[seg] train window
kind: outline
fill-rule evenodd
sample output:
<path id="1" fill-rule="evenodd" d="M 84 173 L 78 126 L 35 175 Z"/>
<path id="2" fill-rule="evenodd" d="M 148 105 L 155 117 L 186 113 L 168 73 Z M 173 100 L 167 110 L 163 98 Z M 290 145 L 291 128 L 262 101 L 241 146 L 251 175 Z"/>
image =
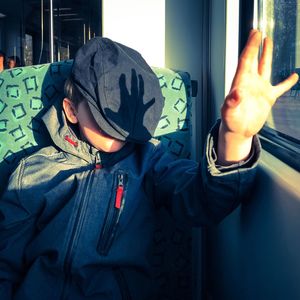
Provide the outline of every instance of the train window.
<path id="1" fill-rule="evenodd" d="M 33 65 L 33 50 L 32 35 L 26 34 L 25 33 L 24 46 L 24 66 Z"/>
<path id="2" fill-rule="evenodd" d="M 1 1 L 0 8 L 0 50 L 6 53 L 7 56 L 18 56 L 21 65 L 29 65 L 74 58 L 77 49 L 88 40 L 96 35 L 101 35 L 101 0 L 25 0 L 12 0 L 8 1 Z"/>
<path id="3" fill-rule="evenodd" d="M 274 42 L 272 73 L 272 83 L 275 84 L 283 80 L 293 72 L 297 72 L 300 76 L 300 0 L 255 0 L 254 13 L 258 28 L 262 31 L 263 35 L 271 37 Z M 269 142 L 265 143 L 265 147 L 272 152 L 277 151 L 281 155 L 285 156 L 285 160 L 298 169 L 300 168 L 299 156 L 300 158 L 300 82 L 298 82 L 293 88 L 278 99 L 262 131 L 263 141 L 264 146 L 264 136 Z"/>

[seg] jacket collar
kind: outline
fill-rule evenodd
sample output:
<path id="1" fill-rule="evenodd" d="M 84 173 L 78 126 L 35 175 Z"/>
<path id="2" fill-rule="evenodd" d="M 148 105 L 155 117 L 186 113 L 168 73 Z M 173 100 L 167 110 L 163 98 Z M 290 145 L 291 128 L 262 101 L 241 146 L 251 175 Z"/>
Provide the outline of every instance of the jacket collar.
<path id="1" fill-rule="evenodd" d="M 113 165 L 130 154 L 134 149 L 135 145 L 132 143 L 126 143 L 120 150 L 116 152 L 108 153 L 100 151 L 86 142 L 80 139 L 78 133 L 76 133 L 76 128 L 72 128 L 68 123 L 64 114 L 62 106 L 62 100 L 55 102 L 49 109 L 42 118 L 43 121 L 46 126 L 52 140 L 55 145 L 63 151 L 73 155 L 82 159 L 88 163 L 92 164 L 97 163 L 102 165 L 102 167 L 107 167 Z"/>

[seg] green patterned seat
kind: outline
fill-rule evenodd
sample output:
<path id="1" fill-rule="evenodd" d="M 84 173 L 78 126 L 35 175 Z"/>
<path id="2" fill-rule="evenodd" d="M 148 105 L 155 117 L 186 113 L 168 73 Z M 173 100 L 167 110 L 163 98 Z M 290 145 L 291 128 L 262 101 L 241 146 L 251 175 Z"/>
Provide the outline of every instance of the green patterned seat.
<path id="1" fill-rule="evenodd" d="M 0 172 L 2 179 L 0 183 L 0 196 L 5 187 L 10 173 L 19 159 L 51 143 L 46 129 L 41 120 L 42 116 L 52 103 L 63 96 L 63 85 L 71 70 L 72 61 L 65 61 L 56 63 L 12 69 L 0 73 Z M 157 269 L 157 280 L 161 290 L 161 299 L 190 299 L 191 289 L 191 265 L 190 232 L 183 231 L 180 227 L 175 225 L 162 211 L 161 220 L 156 230 L 153 253 L 153 264 Z M 156 137 L 162 141 L 168 147 L 169 151 L 180 157 L 190 158 L 190 137 L 191 133 L 190 122 L 190 76 L 184 72 L 175 72 L 169 69 L 153 68 L 159 80 L 162 91 L 165 98 L 165 104 L 161 118 L 155 133 Z"/>

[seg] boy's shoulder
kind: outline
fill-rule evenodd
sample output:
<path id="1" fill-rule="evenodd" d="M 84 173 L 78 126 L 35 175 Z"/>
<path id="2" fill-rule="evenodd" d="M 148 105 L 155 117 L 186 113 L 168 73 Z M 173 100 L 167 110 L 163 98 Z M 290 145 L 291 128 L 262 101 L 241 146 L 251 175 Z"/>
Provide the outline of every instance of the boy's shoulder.
<path id="1" fill-rule="evenodd" d="M 53 166 L 54 165 L 47 163 L 48 158 L 55 156 L 61 156 L 64 154 L 52 146 L 48 146 L 40 149 L 35 152 L 24 157 L 19 160 L 18 161 L 13 169 L 10 174 L 9 182 L 9 186 L 18 186 L 18 190 L 19 189 L 23 188 L 28 185 L 33 185 L 34 182 L 39 182 L 44 175 L 48 173 L 51 175 L 46 169 L 51 169 L 51 165 L 52 165 L 52 170 L 54 170 Z M 48 164 L 49 168 L 45 168 Z"/>
<path id="2" fill-rule="evenodd" d="M 12 173 L 12 176 L 16 175 L 21 178 L 34 178 L 38 179 L 41 173 L 44 177 L 46 173 L 50 176 L 53 175 L 52 173 L 61 168 L 57 168 L 57 164 L 63 165 L 67 160 L 66 154 L 62 151 L 53 146 L 46 146 L 28 155 L 20 160 L 15 169 Z"/>
<path id="3" fill-rule="evenodd" d="M 72 159 L 68 159 L 67 153 L 53 146 L 47 146 L 21 159 L 15 169 L 12 173 L 9 180 L 12 185 L 17 184 L 19 190 L 27 191 L 28 193 L 45 190 L 52 186 L 54 181 L 57 182 L 70 175 L 78 166 Z"/>
<path id="4" fill-rule="evenodd" d="M 40 160 L 46 159 L 50 160 L 52 158 L 65 157 L 65 155 L 64 151 L 62 151 L 53 146 L 47 146 L 40 149 L 25 157 L 21 160 L 23 163 L 24 164 L 29 164 L 37 160 L 42 159 Z"/>

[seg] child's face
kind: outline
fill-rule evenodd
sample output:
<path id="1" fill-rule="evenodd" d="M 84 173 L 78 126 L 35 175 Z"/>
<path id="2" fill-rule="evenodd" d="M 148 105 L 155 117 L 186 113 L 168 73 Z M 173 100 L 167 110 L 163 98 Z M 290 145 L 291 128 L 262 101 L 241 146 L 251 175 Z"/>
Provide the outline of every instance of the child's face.
<path id="1" fill-rule="evenodd" d="M 124 146 L 125 142 L 116 139 L 106 134 L 100 129 L 93 116 L 89 109 L 88 104 L 84 101 L 80 102 L 77 109 L 69 99 L 65 98 L 63 104 L 64 110 L 69 121 L 74 124 L 78 123 L 80 130 L 81 134 L 87 142 L 99 150 L 106 152 L 115 152 L 119 150 Z"/>
<path id="2" fill-rule="evenodd" d="M 8 66 L 10 69 L 15 67 L 16 65 L 16 64 L 15 60 L 11 59 L 9 59 L 8 62 Z"/>

